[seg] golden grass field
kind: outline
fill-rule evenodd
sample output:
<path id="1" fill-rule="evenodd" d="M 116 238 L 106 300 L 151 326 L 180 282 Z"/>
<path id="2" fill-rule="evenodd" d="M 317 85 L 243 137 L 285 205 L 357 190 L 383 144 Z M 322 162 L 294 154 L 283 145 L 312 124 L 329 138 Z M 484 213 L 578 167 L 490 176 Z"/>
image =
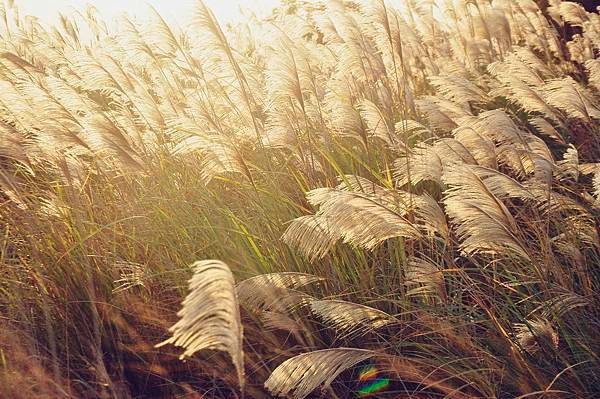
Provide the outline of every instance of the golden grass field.
<path id="1" fill-rule="evenodd" d="M 110 29 L 93 7 L 60 18 L 58 26 L 42 25 L 36 18 L 18 14 L 18 2 L 4 1 L 0 13 L 0 398 L 359 398 L 600 398 L 600 15 L 574 2 L 555 0 L 336 0 L 317 2 L 286 0 L 269 17 L 222 25 L 202 2 L 196 2 L 191 26 L 172 26 L 151 9 L 148 21 L 123 17 Z"/>

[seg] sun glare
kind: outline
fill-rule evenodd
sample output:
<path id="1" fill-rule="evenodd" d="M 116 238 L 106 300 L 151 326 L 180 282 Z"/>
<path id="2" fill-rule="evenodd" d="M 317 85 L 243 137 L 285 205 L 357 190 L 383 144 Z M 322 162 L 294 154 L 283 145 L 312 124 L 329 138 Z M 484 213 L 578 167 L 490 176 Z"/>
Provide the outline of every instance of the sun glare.
<path id="1" fill-rule="evenodd" d="M 195 0 L 177 0 L 173 1 L 161 0 L 129 0 L 125 1 L 117 0 L 54 0 L 50 1 L 44 0 L 17 0 L 16 3 L 23 15 L 31 15 L 39 18 L 46 23 L 55 23 L 59 13 L 69 13 L 75 10 L 83 10 L 89 4 L 93 5 L 107 20 L 111 20 L 123 13 L 142 18 L 149 12 L 150 6 L 154 7 L 167 20 L 171 22 L 186 23 L 193 10 Z M 255 13 L 260 16 L 267 13 L 279 4 L 279 0 L 254 0 L 250 1 L 240 0 L 205 0 L 205 4 L 212 10 L 220 22 L 226 23 L 238 21 L 243 14 L 241 10 L 247 10 Z"/>

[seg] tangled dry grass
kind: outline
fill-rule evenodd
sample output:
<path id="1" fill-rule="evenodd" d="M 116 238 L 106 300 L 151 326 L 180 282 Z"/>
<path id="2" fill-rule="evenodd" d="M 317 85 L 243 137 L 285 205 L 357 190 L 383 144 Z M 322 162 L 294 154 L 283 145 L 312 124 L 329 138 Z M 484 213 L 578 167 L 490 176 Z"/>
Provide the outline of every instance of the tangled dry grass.
<path id="1" fill-rule="evenodd" d="M 189 29 L 171 26 L 156 12 L 144 23 L 125 17 L 110 31 L 92 6 L 79 14 L 61 17 L 60 26 L 44 27 L 34 17 L 22 17 L 10 0 L 0 8 L 0 233 L 0 396 L 9 398 L 268 397 L 312 397 L 591 398 L 600 396 L 600 242 L 598 236 L 600 195 L 600 16 L 573 2 L 556 0 L 447 0 L 439 1 L 331 0 L 323 3 L 286 0 L 270 17 L 222 27 L 200 1 Z"/>

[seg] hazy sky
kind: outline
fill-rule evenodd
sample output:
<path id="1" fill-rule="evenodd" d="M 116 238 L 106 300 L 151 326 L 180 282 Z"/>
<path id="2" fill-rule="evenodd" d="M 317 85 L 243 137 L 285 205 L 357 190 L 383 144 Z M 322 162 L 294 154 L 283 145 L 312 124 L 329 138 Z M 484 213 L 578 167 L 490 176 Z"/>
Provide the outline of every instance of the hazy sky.
<path id="1" fill-rule="evenodd" d="M 191 0 L 14 0 L 23 15 L 33 15 L 39 17 L 46 22 L 55 22 L 58 11 L 67 12 L 73 8 L 83 10 L 87 4 L 93 4 L 108 21 L 124 11 L 131 15 L 143 16 L 148 10 L 147 4 L 154 6 L 163 16 L 169 20 L 185 23 L 193 8 L 195 1 Z M 279 4 L 279 0 L 205 0 L 205 4 L 213 10 L 219 21 L 224 23 L 235 21 L 240 16 L 239 7 L 250 9 L 261 15 L 266 13 Z"/>

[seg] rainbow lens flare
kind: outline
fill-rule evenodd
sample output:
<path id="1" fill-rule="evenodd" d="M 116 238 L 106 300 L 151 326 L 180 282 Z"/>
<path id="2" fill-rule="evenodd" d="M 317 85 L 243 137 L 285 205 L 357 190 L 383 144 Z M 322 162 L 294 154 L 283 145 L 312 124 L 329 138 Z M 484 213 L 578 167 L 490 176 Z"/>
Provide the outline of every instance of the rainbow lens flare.
<path id="1" fill-rule="evenodd" d="M 376 377 L 377 377 L 378 371 L 376 367 L 372 365 L 370 365 L 362 368 L 359 373 L 359 381 L 364 382 L 364 381 L 368 381 Z"/>
<path id="2" fill-rule="evenodd" d="M 374 394 L 380 392 L 386 388 L 390 383 L 389 378 L 382 378 L 378 377 L 379 372 L 377 368 L 373 365 L 367 365 L 360 370 L 358 378 L 360 382 L 366 383 L 361 386 L 357 392 L 358 397 L 364 398 Z"/>

